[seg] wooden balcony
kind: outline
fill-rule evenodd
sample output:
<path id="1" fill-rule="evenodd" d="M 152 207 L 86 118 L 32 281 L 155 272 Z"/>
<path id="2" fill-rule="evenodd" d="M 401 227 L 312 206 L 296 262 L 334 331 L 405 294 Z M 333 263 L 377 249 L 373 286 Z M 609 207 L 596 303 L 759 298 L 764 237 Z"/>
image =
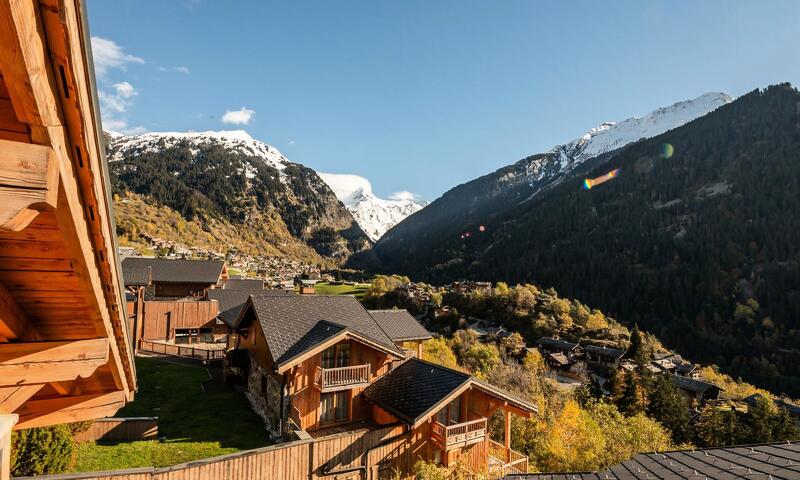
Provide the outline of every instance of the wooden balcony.
<path id="1" fill-rule="evenodd" d="M 499 474 L 499 478 L 511 474 L 521 474 L 528 473 L 528 457 L 509 448 L 508 449 L 503 445 L 490 439 L 489 442 L 489 472 L 492 474 Z"/>
<path id="2" fill-rule="evenodd" d="M 332 368 L 323 368 L 318 366 L 316 370 L 314 384 L 318 388 L 323 392 L 331 392 L 369 385 L 371 373 L 371 364 L 360 365 Z"/>
<path id="3" fill-rule="evenodd" d="M 432 425 L 432 438 L 437 443 L 446 451 L 456 448 L 459 448 L 484 441 L 487 435 L 487 418 L 482 418 L 474 420 L 446 426 L 436 421 Z"/>

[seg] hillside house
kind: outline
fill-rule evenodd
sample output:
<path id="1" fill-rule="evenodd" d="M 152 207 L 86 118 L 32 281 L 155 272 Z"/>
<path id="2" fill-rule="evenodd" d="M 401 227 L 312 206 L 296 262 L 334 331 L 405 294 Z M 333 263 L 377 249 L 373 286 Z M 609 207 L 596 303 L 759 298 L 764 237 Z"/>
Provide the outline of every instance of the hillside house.
<path id="1" fill-rule="evenodd" d="M 626 352 L 626 350 L 594 345 L 584 345 L 583 348 L 585 359 L 590 366 L 600 366 L 616 370 L 620 366 L 620 361 Z"/>
<path id="2" fill-rule="evenodd" d="M 318 436 L 372 426 L 399 424 L 408 433 L 420 457 L 450 466 L 458 459 L 466 460 L 476 471 L 494 466 L 527 469 L 527 458 L 510 449 L 510 429 L 505 429 L 505 444 L 491 442 L 486 419 L 499 409 L 505 410 L 508 426 L 511 413 L 528 416 L 536 411 L 534 406 L 501 391 L 464 373 L 437 366 L 415 358 L 405 360 L 405 353 L 361 304 L 352 296 L 300 295 L 287 296 L 251 294 L 235 325 L 238 338 L 236 348 L 229 354 L 228 361 L 241 363 L 233 367 L 246 370 L 248 396 L 254 409 L 285 436 Z"/>
<path id="3" fill-rule="evenodd" d="M 0 188 L 0 369 L 0 479 L 8 480 L 11 430 L 88 420 L 112 415 L 135 395 L 136 377 L 117 252 L 110 187 L 91 64 L 90 41 L 83 3 L 72 0 L 0 2 Z"/>
<path id="4" fill-rule="evenodd" d="M 406 352 L 406 359 L 414 355 L 418 358 L 422 358 L 422 344 L 424 341 L 432 338 L 431 334 L 406 310 L 392 309 L 394 310 L 370 310 L 369 314 L 397 346 Z"/>
<path id="5" fill-rule="evenodd" d="M 207 290 L 222 287 L 228 278 L 226 263 L 221 260 L 192 260 L 134 257 L 129 257 L 122 260 L 122 267 L 126 269 L 150 267 L 151 271 L 151 284 L 146 290 L 145 296 L 147 300 L 168 299 L 173 299 L 185 297 L 202 297 Z"/>
<path id="6" fill-rule="evenodd" d="M 722 389 L 714 384 L 702 380 L 678 376 L 680 375 L 670 374 L 670 377 L 689 403 L 690 408 L 701 408 L 707 401 L 718 399 Z"/>

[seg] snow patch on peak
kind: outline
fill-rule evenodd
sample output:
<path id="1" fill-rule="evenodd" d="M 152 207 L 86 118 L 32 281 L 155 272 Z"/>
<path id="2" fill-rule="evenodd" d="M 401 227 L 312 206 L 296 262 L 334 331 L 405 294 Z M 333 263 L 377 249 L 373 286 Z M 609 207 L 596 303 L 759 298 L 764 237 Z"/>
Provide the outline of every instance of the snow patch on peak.
<path id="1" fill-rule="evenodd" d="M 109 160 L 110 162 L 122 160 L 128 152 L 135 151 L 140 153 L 157 152 L 174 146 L 182 142 L 188 142 L 195 152 L 199 146 L 210 144 L 218 145 L 236 152 L 261 158 L 264 162 L 282 172 L 290 162 L 279 150 L 261 141 L 256 140 L 243 130 L 225 130 L 221 131 L 158 132 L 149 132 L 141 134 L 128 136 L 106 131 L 110 138 L 112 150 Z"/>
<path id="2" fill-rule="evenodd" d="M 711 92 L 690 100 L 682 101 L 666 107 L 659 108 L 642 117 L 634 117 L 618 122 L 604 122 L 588 131 L 580 137 L 567 143 L 555 146 L 547 154 L 528 161 L 519 162 L 524 172 L 523 178 L 538 191 L 550 184 L 558 183 L 569 172 L 587 160 L 607 152 L 615 150 L 642 139 L 651 138 L 681 126 L 718 108 L 734 100 L 725 93 Z"/>
<path id="3" fill-rule="evenodd" d="M 410 192 L 404 191 L 393 194 L 390 199 L 383 199 L 378 197 L 373 193 L 371 184 L 368 179 L 358 175 L 323 173 L 319 172 L 319 176 L 325 181 L 339 199 L 351 213 L 363 231 L 368 235 L 371 240 L 376 241 L 388 230 L 408 216 L 423 208 L 427 203 L 417 199 L 417 196 Z"/>

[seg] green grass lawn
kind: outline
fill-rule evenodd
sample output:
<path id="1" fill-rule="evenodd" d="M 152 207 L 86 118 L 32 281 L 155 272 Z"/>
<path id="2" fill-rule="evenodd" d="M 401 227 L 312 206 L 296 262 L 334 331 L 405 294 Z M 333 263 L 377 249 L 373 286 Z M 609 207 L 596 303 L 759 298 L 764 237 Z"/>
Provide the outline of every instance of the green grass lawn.
<path id="1" fill-rule="evenodd" d="M 354 295 L 361 300 L 367 288 L 366 286 L 340 285 L 334 285 L 320 281 L 315 287 L 316 294 L 341 295 Z"/>
<path id="2" fill-rule="evenodd" d="M 231 389 L 216 389 L 206 393 L 201 389 L 201 382 L 208 378 L 206 370 L 202 367 L 169 363 L 157 359 L 136 357 L 136 364 L 139 387 L 134 401 L 120 410 L 116 417 L 159 416 L 159 437 L 167 437 L 164 442 L 150 441 L 110 444 L 85 443 L 79 446 L 73 472 L 153 466 L 160 467 L 267 445 L 271 444 L 262 421 L 251 409 L 245 396 Z"/>

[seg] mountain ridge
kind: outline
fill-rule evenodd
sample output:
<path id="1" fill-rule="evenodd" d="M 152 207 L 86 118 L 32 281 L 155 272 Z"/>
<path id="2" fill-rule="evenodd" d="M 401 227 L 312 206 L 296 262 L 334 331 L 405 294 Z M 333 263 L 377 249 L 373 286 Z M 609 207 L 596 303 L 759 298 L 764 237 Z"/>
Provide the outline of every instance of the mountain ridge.
<path id="1" fill-rule="evenodd" d="M 321 262 L 327 259 L 338 264 L 352 254 L 367 248 L 371 243 L 353 217 L 314 170 L 289 160 L 277 149 L 252 137 L 243 130 L 230 131 L 184 132 L 152 132 L 129 136 L 110 133 L 106 134 L 109 166 L 113 187 L 117 196 L 124 197 L 131 193 L 176 211 L 187 220 L 193 220 L 209 229 L 216 222 L 242 229 L 244 235 L 256 241 L 251 245 L 238 246 L 259 254 L 269 252 L 309 262 Z M 122 230 L 120 234 L 128 236 L 135 243 L 138 232 Z M 225 251 L 231 245 L 219 245 Z M 303 245 L 313 248 L 313 255 Z"/>

